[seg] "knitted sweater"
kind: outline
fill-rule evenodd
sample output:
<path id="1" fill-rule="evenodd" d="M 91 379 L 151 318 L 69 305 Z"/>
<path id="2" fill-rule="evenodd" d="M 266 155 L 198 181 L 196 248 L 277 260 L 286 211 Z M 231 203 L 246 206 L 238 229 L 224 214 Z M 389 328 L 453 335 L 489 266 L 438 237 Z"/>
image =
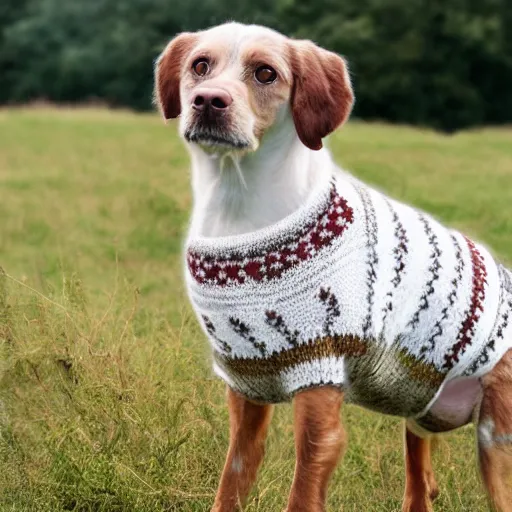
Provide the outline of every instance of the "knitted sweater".
<path id="1" fill-rule="evenodd" d="M 460 376 L 481 376 L 490 370 L 512 344 L 512 274 L 493 259 L 488 250 L 457 232 L 446 229 L 428 215 L 392 200 L 352 178 L 339 174 L 321 182 L 300 209 L 272 226 L 243 235 L 214 238 L 188 238 L 186 251 L 187 284 L 191 302 L 212 345 L 214 371 L 234 389 L 250 399 L 267 403 L 287 401 L 300 390 L 328 384 L 343 387 L 350 401 L 381 412 L 408 417 L 420 417 L 426 414 L 445 383 Z"/>

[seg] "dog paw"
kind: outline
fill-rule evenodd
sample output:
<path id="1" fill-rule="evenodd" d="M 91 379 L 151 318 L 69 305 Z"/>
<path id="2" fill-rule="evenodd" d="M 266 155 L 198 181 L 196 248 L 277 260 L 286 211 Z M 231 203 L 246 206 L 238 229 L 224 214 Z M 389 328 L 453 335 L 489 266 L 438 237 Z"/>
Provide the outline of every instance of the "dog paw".
<path id="1" fill-rule="evenodd" d="M 431 501 L 433 501 L 438 497 L 440 492 L 439 488 L 436 483 L 435 484 L 429 487 L 429 496 Z"/>
<path id="2" fill-rule="evenodd" d="M 402 512 L 434 512 L 431 503 L 431 499 L 427 498 L 425 499 L 405 498 L 402 507 Z"/>
<path id="3" fill-rule="evenodd" d="M 217 503 L 213 505 L 213 506 L 210 510 L 210 512 L 236 512 L 240 510 L 237 506 L 232 504 L 228 505 L 224 504 L 219 504 Z"/>
<path id="4" fill-rule="evenodd" d="M 434 501 L 438 496 L 440 491 L 438 485 L 436 481 L 433 473 L 428 473 L 426 479 L 427 480 L 428 494 L 431 501 Z"/>

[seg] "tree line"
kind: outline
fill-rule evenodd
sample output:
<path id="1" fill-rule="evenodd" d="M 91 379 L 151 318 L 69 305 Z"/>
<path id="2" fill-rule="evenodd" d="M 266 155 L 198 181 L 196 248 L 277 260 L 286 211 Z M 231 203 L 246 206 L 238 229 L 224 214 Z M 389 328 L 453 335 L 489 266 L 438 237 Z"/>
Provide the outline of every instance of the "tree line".
<path id="1" fill-rule="evenodd" d="M 57 102 L 74 102 L 101 101 L 113 106 L 125 106 L 140 110 L 151 109 L 153 61 L 168 40 L 178 32 L 202 29 L 227 20 L 264 24 L 292 36 L 311 39 L 323 46 L 344 55 L 348 59 L 357 99 L 354 115 L 361 118 L 422 125 L 449 132 L 476 125 L 512 122 L 512 2 L 508 0 L 258 0 L 133 0 L 3 0 L 0 4 L 0 104 L 15 104 L 41 99 Z"/>

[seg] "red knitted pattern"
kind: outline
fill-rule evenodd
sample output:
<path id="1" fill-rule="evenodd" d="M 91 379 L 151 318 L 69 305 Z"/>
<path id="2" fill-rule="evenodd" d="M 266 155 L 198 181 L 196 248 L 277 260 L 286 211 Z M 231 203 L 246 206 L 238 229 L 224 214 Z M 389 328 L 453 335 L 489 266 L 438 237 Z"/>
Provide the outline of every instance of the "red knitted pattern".
<path id="1" fill-rule="evenodd" d="M 481 255 L 473 242 L 467 238 L 466 239 L 470 251 L 473 270 L 472 290 L 470 307 L 459 331 L 457 341 L 452 348 L 451 353 L 446 354 L 444 358 L 445 360 L 444 368 L 451 369 L 455 363 L 459 363 L 459 357 L 464 351 L 466 346 L 470 344 L 475 333 L 475 326 L 480 317 L 481 312 L 483 312 L 483 302 L 485 299 L 485 285 L 487 282 L 487 272 L 484 261 Z"/>
<path id="2" fill-rule="evenodd" d="M 242 284 L 250 280 L 257 281 L 266 281 L 278 278 L 286 271 L 314 257 L 318 251 L 330 245 L 336 238 L 341 236 L 353 221 L 353 209 L 348 205 L 346 200 L 339 196 L 333 184 L 326 207 L 320 212 L 315 220 L 283 242 L 277 241 L 275 245 L 258 253 L 251 253 L 245 256 L 241 254 L 228 257 L 214 257 L 190 250 L 187 253 L 187 263 L 191 274 L 200 284 L 210 284 L 218 286 L 224 286 L 232 284 Z"/>

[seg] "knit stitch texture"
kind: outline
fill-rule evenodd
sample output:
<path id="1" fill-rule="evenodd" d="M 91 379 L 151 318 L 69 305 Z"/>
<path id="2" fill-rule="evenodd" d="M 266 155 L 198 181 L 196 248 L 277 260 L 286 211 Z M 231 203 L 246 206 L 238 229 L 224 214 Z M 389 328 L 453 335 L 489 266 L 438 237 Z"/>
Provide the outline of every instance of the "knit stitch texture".
<path id="1" fill-rule="evenodd" d="M 488 250 L 457 232 L 445 228 L 428 215 L 390 199 L 350 177 L 337 174 L 320 183 L 302 208 L 270 227 L 243 235 L 215 238 L 189 238 L 186 250 L 186 280 L 191 301 L 212 346 L 214 371 L 232 387 L 250 399 L 268 403 L 288 401 L 300 390 L 330 384 L 343 388 L 351 402 L 385 413 L 408 417 L 424 416 L 445 383 L 460 376 L 484 376 L 512 345 L 512 274 L 494 260 Z"/>

